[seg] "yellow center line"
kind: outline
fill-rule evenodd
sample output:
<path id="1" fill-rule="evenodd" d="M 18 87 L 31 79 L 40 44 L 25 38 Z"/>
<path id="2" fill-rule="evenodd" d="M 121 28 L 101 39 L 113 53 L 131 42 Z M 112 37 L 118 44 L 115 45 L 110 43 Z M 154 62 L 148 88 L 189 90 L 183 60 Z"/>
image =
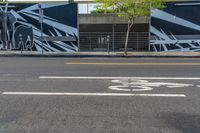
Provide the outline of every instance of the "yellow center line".
<path id="1" fill-rule="evenodd" d="M 118 63 L 104 62 L 99 63 L 101 62 L 67 62 L 66 65 L 129 65 L 136 66 L 145 65 L 143 66 L 151 65 L 155 65 L 164 66 L 168 65 L 169 66 L 174 66 L 172 65 L 177 66 L 185 66 L 183 65 L 188 66 L 200 66 L 200 63 L 151 63 L 153 62 L 145 63 L 126 63 L 128 62 L 121 63 L 123 62 Z"/>

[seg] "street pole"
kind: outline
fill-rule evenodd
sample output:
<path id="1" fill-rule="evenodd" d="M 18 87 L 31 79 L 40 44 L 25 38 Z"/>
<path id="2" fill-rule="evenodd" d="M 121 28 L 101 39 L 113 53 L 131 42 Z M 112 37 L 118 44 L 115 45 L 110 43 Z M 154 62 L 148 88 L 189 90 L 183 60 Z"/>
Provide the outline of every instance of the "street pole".
<path id="1" fill-rule="evenodd" d="M 115 15 L 113 15 L 113 19 L 112 30 L 112 46 L 113 44 L 112 48 L 113 46 L 113 52 L 115 52 Z"/>
<path id="2" fill-rule="evenodd" d="M 43 38 L 43 26 L 42 22 L 40 23 L 41 29 L 41 35 L 42 47 L 42 55 L 44 53 L 44 49 Z"/>
<path id="3" fill-rule="evenodd" d="M 149 39 L 148 44 L 149 45 L 148 49 L 150 53 L 150 47 L 151 33 L 151 12 L 152 14 L 151 2 L 149 6 L 150 6 L 149 9 L 150 7 L 150 12 L 149 25 Z"/>
<path id="4" fill-rule="evenodd" d="M 107 42 L 107 51 L 109 55 L 110 53 L 110 36 L 108 35 L 106 40 Z"/>
<path id="5" fill-rule="evenodd" d="M 40 4 L 38 4 L 39 10 L 39 19 L 41 31 L 41 36 L 42 50 L 42 55 L 44 52 L 44 46 L 43 39 L 44 41 L 43 36 L 43 12 L 42 5 Z"/>
<path id="6" fill-rule="evenodd" d="M 113 47 L 112 45 L 113 49 L 113 52 L 115 52 L 115 24 L 113 22 L 113 25 L 112 30 L 113 28 L 112 34 L 113 32 L 112 39 L 112 43 Z"/>

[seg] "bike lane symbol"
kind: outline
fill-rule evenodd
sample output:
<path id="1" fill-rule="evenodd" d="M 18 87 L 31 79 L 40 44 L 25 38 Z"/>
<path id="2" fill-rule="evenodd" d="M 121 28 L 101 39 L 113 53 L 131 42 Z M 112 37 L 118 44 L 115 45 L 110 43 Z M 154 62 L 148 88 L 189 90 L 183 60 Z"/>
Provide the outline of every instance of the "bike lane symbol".
<path id="1" fill-rule="evenodd" d="M 120 91 L 141 92 L 144 91 L 150 91 L 154 89 L 155 88 L 161 87 L 172 88 L 178 88 L 191 87 L 195 85 L 193 84 L 177 83 L 158 82 L 150 82 L 147 80 L 128 79 L 125 79 L 121 80 L 111 80 L 112 83 L 115 83 L 120 85 L 111 86 L 107 87 L 111 90 Z"/>

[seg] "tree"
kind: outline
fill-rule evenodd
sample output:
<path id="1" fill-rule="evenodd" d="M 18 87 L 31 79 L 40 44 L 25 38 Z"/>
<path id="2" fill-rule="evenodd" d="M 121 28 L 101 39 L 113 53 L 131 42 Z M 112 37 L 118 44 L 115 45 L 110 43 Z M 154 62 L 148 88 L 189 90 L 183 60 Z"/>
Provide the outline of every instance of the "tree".
<path id="1" fill-rule="evenodd" d="M 97 7 L 96 11 L 102 13 L 103 10 L 105 14 L 111 12 L 116 14 L 120 17 L 124 17 L 128 18 L 128 23 L 127 21 L 128 26 L 127 31 L 125 44 L 124 49 L 124 54 L 127 55 L 127 50 L 129 35 L 130 31 L 134 24 L 135 19 L 138 17 L 142 17 L 149 16 L 151 12 L 151 8 L 163 8 L 165 7 L 165 3 L 164 0 L 96 0 L 96 2 L 102 3 Z"/>

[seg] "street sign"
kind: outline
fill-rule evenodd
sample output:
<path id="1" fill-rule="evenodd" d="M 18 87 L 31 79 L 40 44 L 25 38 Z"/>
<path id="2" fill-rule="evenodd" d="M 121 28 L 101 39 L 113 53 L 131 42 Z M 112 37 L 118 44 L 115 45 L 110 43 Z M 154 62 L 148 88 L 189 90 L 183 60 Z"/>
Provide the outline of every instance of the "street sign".
<path id="1" fill-rule="evenodd" d="M 39 9 L 39 15 L 42 16 L 43 16 L 43 9 L 41 9 L 43 8 Z"/>
<path id="2" fill-rule="evenodd" d="M 38 4 L 39 12 L 39 22 L 42 23 L 43 23 L 43 18 L 44 12 L 42 8 L 42 5 L 40 4 Z"/>

